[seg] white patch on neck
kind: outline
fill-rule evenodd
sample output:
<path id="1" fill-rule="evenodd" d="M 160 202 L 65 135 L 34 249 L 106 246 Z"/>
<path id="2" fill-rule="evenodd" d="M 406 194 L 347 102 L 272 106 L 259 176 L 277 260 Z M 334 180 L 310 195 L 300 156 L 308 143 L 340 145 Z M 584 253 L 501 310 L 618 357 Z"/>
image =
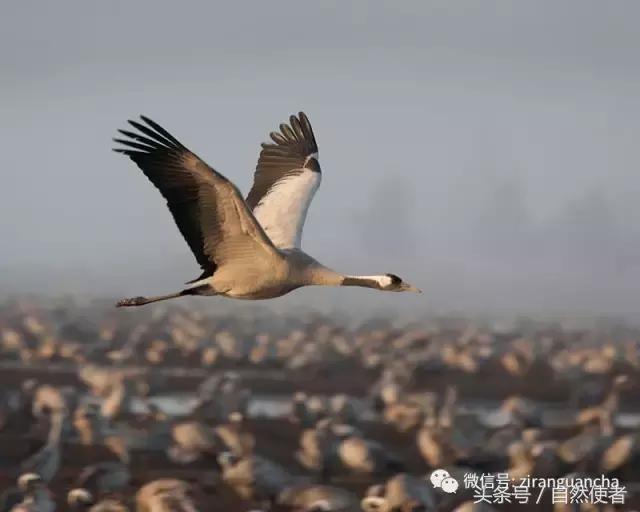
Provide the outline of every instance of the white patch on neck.
<path id="1" fill-rule="evenodd" d="M 371 280 L 377 282 L 381 288 L 386 288 L 392 284 L 392 278 L 386 275 L 373 275 L 371 276 L 350 276 L 358 279 L 362 279 Z"/>

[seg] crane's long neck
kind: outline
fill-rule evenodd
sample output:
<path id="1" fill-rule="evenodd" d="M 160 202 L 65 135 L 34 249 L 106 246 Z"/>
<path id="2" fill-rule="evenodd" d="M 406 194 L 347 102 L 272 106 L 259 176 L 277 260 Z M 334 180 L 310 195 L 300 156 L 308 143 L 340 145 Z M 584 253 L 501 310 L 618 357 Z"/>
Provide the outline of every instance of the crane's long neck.
<path id="1" fill-rule="evenodd" d="M 65 414 L 56 410 L 51 416 L 51 421 L 50 428 L 47 439 L 47 444 L 50 446 L 54 446 L 60 443 L 65 418 Z"/>
<path id="2" fill-rule="evenodd" d="M 380 290 L 392 283 L 388 275 L 370 275 L 368 276 L 343 276 L 339 286 L 356 286 L 376 289 Z"/>
<path id="3" fill-rule="evenodd" d="M 391 285 L 393 279 L 388 275 L 346 275 L 335 271 L 321 264 L 306 254 L 300 251 L 291 254 L 290 258 L 295 258 L 294 263 L 305 268 L 302 272 L 302 281 L 304 285 L 345 286 L 354 286 L 370 288 L 381 290 Z"/>

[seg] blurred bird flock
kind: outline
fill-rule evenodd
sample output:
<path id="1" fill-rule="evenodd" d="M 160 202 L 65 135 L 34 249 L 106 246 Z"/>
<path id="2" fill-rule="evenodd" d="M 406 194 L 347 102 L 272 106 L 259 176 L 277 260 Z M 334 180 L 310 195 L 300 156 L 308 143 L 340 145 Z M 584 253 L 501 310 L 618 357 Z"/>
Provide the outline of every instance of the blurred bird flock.
<path id="1" fill-rule="evenodd" d="M 162 2 L 154 1 L 66 2 L 6 2 L 0 21 L 0 132 L 7 146 L 0 159 L 0 512 L 108 511 L 155 512 L 349 512 L 640 511 L 640 330 L 638 323 L 640 153 L 636 137 L 640 131 L 639 2 L 554 1 L 254 2 Z M 168 123 L 195 150 L 245 189 L 262 139 L 275 119 L 300 107 L 312 114 L 327 171 L 322 193 L 310 212 L 309 251 L 338 268 L 396 269 L 425 288 L 422 296 L 307 290 L 264 305 L 187 298 L 133 310 L 116 310 L 110 297 L 138 290 L 162 290 L 194 269 L 160 199 L 135 169 L 108 151 L 113 130 L 128 115 L 147 112 Z M 596 503 L 593 494 L 572 504 L 554 503 L 550 487 L 525 503 L 477 499 L 478 491 L 466 486 L 468 475 L 515 478 L 617 478 L 625 490 L 624 503 Z M 454 494 L 433 486 L 430 476 L 443 469 L 460 485 Z"/>
<path id="2" fill-rule="evenodd" d="M 0 312 L 0 484 L 3 510 L 74 510 L 203 511 L 283 510 L 400 511 L 527 510 L 525 505 L 474 504 L 473 490 L 462 487 L 450 495 L 432 487 L 428 478 L 433 469 L 444 468 L 461 482 L 465 473 L 490 474 L 508 472 L 511 477 L 605 476 L 619 479 L 626 491 L 625 511 L 639 502 L 640 469 L 638 379 L 640 367 L 640 332 L 634 327 L 607 321 L 541 322 L 523 318 L 508 322 L 446 317 L 425 318 L 409 323 L 379 317 L 360 322 L 317 313 L 289 314 L 251 306 L 238 315 L 201 309 L 188 302 L 124 313 L 101 301 L 13 299 L 3 303 Z M 529 510 L 614 510 L 613 505 L 551 505 L 550 491 L 538 505 L 529 505 Z"/>

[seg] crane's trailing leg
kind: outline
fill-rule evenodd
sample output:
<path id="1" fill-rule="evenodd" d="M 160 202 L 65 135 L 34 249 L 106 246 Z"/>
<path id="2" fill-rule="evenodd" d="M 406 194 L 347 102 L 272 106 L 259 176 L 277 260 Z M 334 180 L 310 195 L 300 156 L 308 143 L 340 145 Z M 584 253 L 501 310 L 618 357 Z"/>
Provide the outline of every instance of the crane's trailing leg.
<path id="1" fill-rule="evenodd" d="M 210 286 L 205 285 L 192 288 L 188 288 L 180 291 L 180 292 L 157 296 L 148 297 L 140 296 L 122 299 L 116 303 L 116 307 L 127 307 L 140 306 L 152 303 L 188 295 L 201 295 L 205 289 L 209 290 Z"/>
<path id="2" fill-rule="evenodd" d="M 149 297 L 140 296 L 129 298 L 122 299 L 116 303 L 116 307 L 125 307 L 140 306 L 155 302 L 166 300 L 179 297 L 183 295 L 181 292 L 180 293 L 176 293 L 159 296 Z"/>

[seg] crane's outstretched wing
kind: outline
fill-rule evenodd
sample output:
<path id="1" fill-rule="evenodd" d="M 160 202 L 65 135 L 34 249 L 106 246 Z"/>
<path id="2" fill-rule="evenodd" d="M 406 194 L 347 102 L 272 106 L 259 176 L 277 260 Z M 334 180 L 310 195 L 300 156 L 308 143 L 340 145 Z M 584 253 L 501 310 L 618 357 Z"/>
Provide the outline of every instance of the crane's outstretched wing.
<path id="1" fill-rule="evenodd" d="M 178 227 L 204 272 L 197 280 L 211 276 L 218 267 L 231 260 L 251 259 L 267 253 L 276 255 L 277 251 L 248 208 L 236 186 L 189 150 L 157 123 L 141 115 L 143 123 L 128 121 L 139 133 L 123 130 L 118 130 L 127 139 L 113 139 L 125 147 L 113 149 L 129 156 L 163 195 Z"/>
<path id="2" fill-rule="evenodd" d="M 301 247 L 301 236 L 308 208 L 321 181 L 321 171 L 318 158 L 318 148 L 310 122 L 304 113 L 300 112 L 297 117 L 292 115 L 289 124 L 280 124 L 280 132 L 271 132 L 270 136 L 274 143 L 263 143 L 254 178 L 254 184 L 247 198 L 247 202 L 254 215 L 276 247 L 285 248 Z"/>

